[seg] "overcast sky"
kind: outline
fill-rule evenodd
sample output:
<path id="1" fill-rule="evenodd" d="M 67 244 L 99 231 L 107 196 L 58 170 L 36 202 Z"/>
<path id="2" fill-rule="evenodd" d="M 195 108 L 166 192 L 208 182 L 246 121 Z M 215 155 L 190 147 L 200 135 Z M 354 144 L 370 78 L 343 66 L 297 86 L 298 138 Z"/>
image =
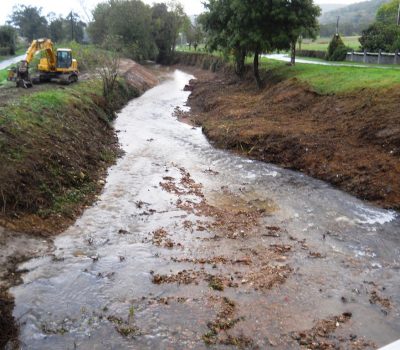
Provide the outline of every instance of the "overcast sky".
<path id="1" fill-rule="evenodd" d="M 29 5 L 43 8 L 43 13 L 46 14 L 50 12 L 54 12 L 58 14 L 66 15 L 72 10 L 79 13 L 83 19 L 87 20 L 85 15 L 84 6 L 89 13 L 97 3 L 104 1 L 94 0 L 69 0 L 65 1 L 33 0 L 0 0 L 0 23 L 4 23 L 11 12 L 14 5 L 21 4 Z M 187 14 L 190 15 L 198 14 L 203 11 L 202 0 L 180 0 L 184 7 Z M 329 3 L 333 3 L 348 4 L 360 1 L 358 0 L 315 0 L 316 4 Z M 165 2 L 160 0 L 156 1 L 152 0 L 142 0 L 146 3 L 151 4 L 154 2 Z"/>

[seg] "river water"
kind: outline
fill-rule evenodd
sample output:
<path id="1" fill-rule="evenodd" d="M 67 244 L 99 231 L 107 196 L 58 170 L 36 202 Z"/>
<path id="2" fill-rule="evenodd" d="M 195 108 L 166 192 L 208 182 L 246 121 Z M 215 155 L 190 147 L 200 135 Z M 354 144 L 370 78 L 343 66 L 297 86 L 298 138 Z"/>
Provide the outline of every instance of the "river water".
<path id="1" fill-rule="evenodd" d="M 206 349 L 204 339 L 210 339 L 220 348 L 233 348 L 235 343 L 247 347 L 288 349 L 301 347 L 291 333 L 311 329 L 318 321 L 348 312 L 353 313 L 349 322 L 340 323 L 329 339 L 348 349 L 348 339 L 363 339 L 381 346 L 400 338 L 400 219 L 396 213 L 372 207 L 322 182 L 292 171 L 239 157 L 212 147 L 199 129 L 180 123 L 174 116 L 175 107 L 184 108 L 189 93 L 182 90 L 192 76 L 178 70 L 170 72 L 162 83 L 130 103 L 120 112 L 115 125 L 125 154 L 109 171 L 105 187 L 96 204 L 86 210 L 81 218 L 54 242 L 54 251 L 22 264 L 24 283 L 12 289 L 16 304 L 14 315 L 21 327 L 20 338 L 23 349 Z M 210 335 L 210 322 L 222 319 L 224 311 L 227 320 L 236 320 L 222 336 Z M 210 288 L 212 276 L 219 276 L 225 286 L 223 291 Z M 232 307 L 227 312 L 227 299 Z"/>

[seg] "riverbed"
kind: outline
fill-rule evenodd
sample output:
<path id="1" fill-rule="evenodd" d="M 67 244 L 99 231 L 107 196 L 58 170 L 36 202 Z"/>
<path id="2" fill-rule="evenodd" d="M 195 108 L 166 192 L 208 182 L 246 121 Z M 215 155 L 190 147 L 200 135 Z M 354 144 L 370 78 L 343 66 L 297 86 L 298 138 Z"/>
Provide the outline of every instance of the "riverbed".
<path id="1" fill-rule="evenodd" d="M 400 219 L 397 213 L 373 207 L 318 180 L 268 164 L 243 158 L 214 148 L 206 139 L 201 129 L 179 122 L 175 116 L 177 110 L 184 110 L 189 93 L 182 90 L 193 76 L 178 70 L 170 70 L 162 83 L 128 104 L 119 114 L 115 125 L 124 155 L 109 171 L 104 190 L 95 205 L 87 209 L 79 220 L 55 240 L 53 250 L 20 265 L 24 283 L 10 290 L 15 298 L 14 316 L 20 324 L 20 341 L 24 349 L 202 349 L 211 344 L 221 348 L 316 348 L 331 345 L 340 348 L 376 348 L 398 339 L 400 332 Z"/>

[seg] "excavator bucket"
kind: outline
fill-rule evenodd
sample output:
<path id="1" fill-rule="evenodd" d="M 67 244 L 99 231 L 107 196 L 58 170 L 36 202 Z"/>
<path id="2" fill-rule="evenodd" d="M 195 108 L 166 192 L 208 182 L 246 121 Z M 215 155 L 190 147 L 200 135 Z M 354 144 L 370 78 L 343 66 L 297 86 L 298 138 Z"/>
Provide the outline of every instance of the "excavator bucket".
<path id="1" fill-rule="evenodd" d="M 22 60 L 17 68 L 16 87 L 27 88 L 31 88 L 33 85 L 29 75 L 29 66 L 27 62 L 27 61 Z"/>

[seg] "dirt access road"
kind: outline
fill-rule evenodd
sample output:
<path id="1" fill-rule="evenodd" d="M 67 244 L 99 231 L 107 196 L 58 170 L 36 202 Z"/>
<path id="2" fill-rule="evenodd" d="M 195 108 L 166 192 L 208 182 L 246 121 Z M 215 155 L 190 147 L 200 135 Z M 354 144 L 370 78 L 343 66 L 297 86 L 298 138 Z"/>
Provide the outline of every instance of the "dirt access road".
<path id="1" fill-rule="evenodd" d="M 396 213 L 370 206 L 317 180 L 264 163 L 246 159 L 213 148 L 207 141 L 201 130 L 177 121 L 174 115 L 177 107 L 183 109 L 188 96 L 182 89 L 192 77 L 180 71 L 171 71 L 164 82 L 133 101 L 121 111 L 115 125 L 125 154 L 109 172 L 106 186 L 97 203 L 86 211 L 78 221 L 52 243 L 30 240 L 25 249 L 40 256 L 18 266 L 24 283 L 11 289 L 15 299 L 14 315 L 20 325 L 20 341 L 24 349 L 204 349 L 212 345 L 219 349 L 243 348 L 310 349 L 372 349 L 396 340 L 400 331 L 399 234 L 400 220 Z"/>

